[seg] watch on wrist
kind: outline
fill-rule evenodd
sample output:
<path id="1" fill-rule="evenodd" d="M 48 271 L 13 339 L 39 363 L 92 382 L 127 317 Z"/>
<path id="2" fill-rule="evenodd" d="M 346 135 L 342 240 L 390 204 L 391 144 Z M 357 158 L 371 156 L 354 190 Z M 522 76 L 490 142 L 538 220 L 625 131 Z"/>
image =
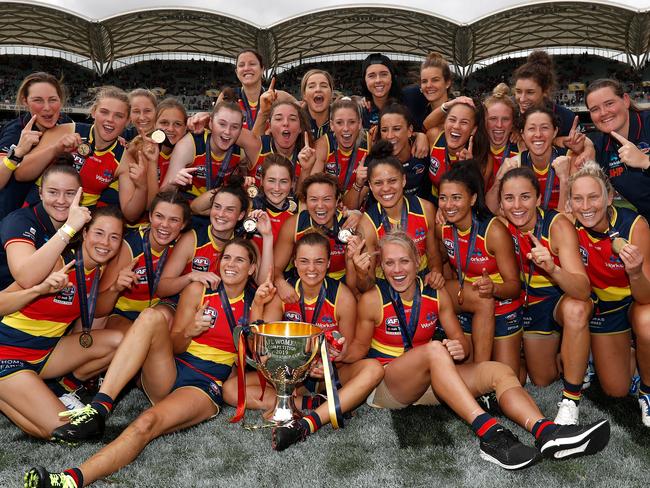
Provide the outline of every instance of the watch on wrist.
<path id="1" fill-rule="evenodd" d="M 12 146 L 6 156 L 9 159 L 17 164 L 20 164 L 23 160 L 23 156 L 17 156 L 15 153 L 16 146 Z"/>

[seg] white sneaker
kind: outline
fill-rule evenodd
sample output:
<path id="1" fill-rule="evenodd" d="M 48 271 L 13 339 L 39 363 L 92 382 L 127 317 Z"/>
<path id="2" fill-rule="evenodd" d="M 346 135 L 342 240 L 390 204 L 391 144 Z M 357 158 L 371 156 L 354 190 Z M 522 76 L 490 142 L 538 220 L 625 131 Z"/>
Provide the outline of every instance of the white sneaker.
<path id="1" fill-rule="evenodd" d="M 63 395 L 58 398 L 65 406 L 69 410 L 73 410 L 83 408 L 86 406 L 74 392 L 70 392 Z"/>
<path id="2" fill-rule="evenodd" d="M 578 425 L 579 408 L 577 404 L 573 401 L 569 399 L 565 398 L 560 402 L 558 404 L 558 412 L 554 421 L 557 425 Z"/>
<path id="3" fill-rule="evenodd" d="M 650 427 L 650 395 L 641 395 L 638 399 L 641 411 L 641 419 L 644 426 Z"/>
<path id="4" fill-rule="evenodd" d="M 587 368 L 584 375 L 582 388 L 583 390 L 589 388 L 596 377 L 595 367 L 593 361 L 590 356 L 590 360 L 588 362 Z"/>

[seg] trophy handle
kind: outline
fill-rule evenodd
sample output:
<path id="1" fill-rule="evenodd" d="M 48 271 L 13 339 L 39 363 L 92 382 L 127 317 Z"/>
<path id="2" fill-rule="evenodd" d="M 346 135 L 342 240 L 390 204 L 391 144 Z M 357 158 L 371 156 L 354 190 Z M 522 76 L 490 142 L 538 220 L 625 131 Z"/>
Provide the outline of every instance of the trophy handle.
<path id="1" fill-rule="evenodd" d="M 249 326 L 245 326 L 237 325 L 233 330 L 233 338 L 236 352 L 239 352 L 239 336 L 243 333 L 247 339 L 249 329 L 253 327 L 257 328 L 260 323 L 254 323 Z M 245 355 L 245 359 L 247 364 L 257 370 L 256 363 L 248 356 L 247 351 L 244 351 Z"/>

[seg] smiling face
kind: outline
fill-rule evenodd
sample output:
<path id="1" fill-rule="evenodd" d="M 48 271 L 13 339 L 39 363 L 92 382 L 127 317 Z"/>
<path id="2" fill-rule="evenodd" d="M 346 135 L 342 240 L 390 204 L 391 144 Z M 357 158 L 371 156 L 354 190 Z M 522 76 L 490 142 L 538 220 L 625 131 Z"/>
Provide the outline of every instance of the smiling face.
<path id="1" fill-rule="evenodd" d="M 444 124 L 445 139 L 447 148 L 455 152 L 465 147 L 475 128 L 475 113 L 473 108 L 467 105 L 459 103 L 450 108 Z"/>
<path id="2" fill-rule="evenodd" d="M 399 293 L 404 293 L 415 284 L 415 280 L 417 276 L 418 264 L 418 258 L 405 246 L 401 244 L 393 242 L 387 242 L 381 248 L 381 266 L 387 280 L 392 288 Z"/>
<path id="3" fill-rule="evenodd" d="M 491 145 L 496 148 L 505 146 L 510 137 L 514 121 L 512 109 L 506 104 L 502 102 L 496 102 L 489 105 L 486 110 L 486 127 Z"/>
<path id="4" fill-rule="evenodd" d="M 95 136 L 98 140 L 99 145 L 116 140 L 123 132 L 129 120 L 129 105 L 120 99 L 106 97 L 98 101 L 91 114 L 94 119 Z"/>
<path id="5" fill-rule="evenodd" d="M 62 104 L 60 97 L 55 86 L 46 82 L 37 82 L 30 85 L 26 96 L 22 101 L 32 115 L 36 115 L 37 117 L 35 122 L 40 128 L 47 129 L 51 128 L 55 126 L 60 116 L 60 111 Z"/>
<path id="6" fill-rule="evenodd" d="M 381 138 L 391 143 L 393 147 L 393 155 L 398 156 L 401 154 L 410 153 L 411 149 L 409 139 L 413 133 L 413 129 L 402 115 L 395 113 L 387 113 L 381 117 L 380 126 L 380 134 Z"/>
<path id="7" fill-rule="evenodd" d="M 609 226 L 607 209 L 612 200 L 612 197 L 608 197 L 605 192 L 604 186 L 601 181 L 591 176 L 583 176 L 576 179 L 571 186 L 571 196 L 569 202 L 573 216 L 585 227 L 601 232 L 605 232 Z"/>
<path id="8" fill-rule="evenodd" d="M 332 114 L 331 121 L 331 128 L 334 133 L 338 144 L 340 148 L 348 150 L 352 149 L 355 143 L 358 138 L 361 127 L 361 122 L 358 111 L 347 107 L 341 107 Z"/>
<path id="9" fill-rule="evenodd" d="M 313 222 L 320 225 L 327 226 L 331 226 L 335 217 L 337 201 L 336 194 L 336 190 L 332 185 L 325 183 L 313 183 L 308 188 L 306 192 L 306 207 Z"/>
<path id="10" fill-rule="evenodd" d="M 451 84 L 451 80 L 445 80 L 443 74 L 442 69 L 438 67 L 428 67 L 421 70 L 420 79 L 420 87 L 422 93 L 429 103 L 436 104 L 439 102 L 447 100 L 447 92 Z"/>
<path id="11" fill-rule="evenodd" d="M 521 177 L 515 177 L 505 180 L 502 185 L 500 205 L 505 217 L 515 226 L 522 231 L 533 230 L 537 217 L 537 213 L 536 208 L 539 204 L 540 198 L 531 182 L 527 178 Z"/>
<path id="12" fill-rule="evenodd" d="M 266 171 L 262 179 L 262 188 L 267 200 L 274 206 L 279 207 L 283 204 L 290 193 L 292 184 L 290 173 L 287 168 L 279 165 L 271 165 Z"/>
<path id="13" fill-rule="evenodd" d="M 315 73 L 310 76 L 306 82 L 305 86 L 305 90 L 303 94 L 303 99 L 307 104 L 309 111 L 314 114 L 328 112 L 332 98 L 332 89 L 326 76 L 321 73 Z"/>
<path id="14" fill-rule="evenodd" d="M 296 255 L 294 262 L 297 272 L 303 284 L 309 287 L 319 287 L 325 279 L 329 265 L 329 257 L 327 248 L 321 245 L 302 245 L 297 246 Z"/>
<path id="15" fill-rule="evenodd" d="M 184 136 L 187 130 L 186 120 L 182 111 L 177 108 L 172 108 L 163 109 L 158 115 L 155 127 L 164 131 L 171 144 L 174 145 Z"/>
<path id="16" fill-rule="evenodd" d="M 183 209 L 180 205 L 176 205 L 168 202 L 161 201 L 150 212 L 151 233 L 150 235 L 157 245 L 161 247 L 165 247 L 174 241 L 179 235 L 185 223 L 184 220 Z"/>
<path id="17" fill-rule="evenodd" d="M 99 216 L 83 233 L 84 238 L 83 247 L 86 268 L 105 264 L 117 254 L 121 246 L 123 234 L 123 224 L 121 220 L 112 216 Z"/>
<path id="18" fill-rule="evenodd" d="M 211 141 L 214 148 L 222 152 L 227 151 L 231 146 L 235 144 L 242 131 L 243 116 L 241 111 L 236 111 L 226 107 L 223 107 L 215 113 L 210 121 L 210 128 L 212 132 L 211 137 Z"/>
<path id="19" fill-rule="evenodd" d="M 379 99 L 383 99 L 388 97 L 392 84 L 392 78 L 389 68 L 381 64 L 372 64 L 366 69 L 365 78 L 366 85 L 373 98 Z"/>
<path id="20" fill-rule="evenodd" d="M 398 204 L 402 201 L 406 181 L 406 177 L 396 168 L 388 164 L 378 164 L 374 168 L 369 176 L 369 184 L 371 192 L 377 201 L 385 208 L 391 208 Z"/>
<path id="21" fill-rule="evenodd" d="M 215 196 L 210 212 L 210 220 L 213 231 L 223 234 L 228 234 L 233 231 L 238 221 L 244 218 L 245 210 L 242 210 L 240 200 L 233 194 L 222 191 Z"/>
<path id="22" fill-rule="evenodd" d="M 261 82 L 262 74 L 262 67 L 257 57 L 251 52 L 245 52 L 240 54 L 237 60 L 236 69 L 236 75 L 240 82 L 245 86 L 253 86 Z"/>
<path id="23" fill-rule="evenodd" d="M 536 156 L 543 156 L 552 151 L 553 141 L 557 134 L 557 128 L 554 127 L 552 119 L 548 114 L 540 112 L 536 112 L 528 115 L 526 119 L 522 136 L 527 147 L 530 153 Z"/>
<path id="24" fill-rule="evenodd" d="M 49 174 L 47 178 L 42 181 L 42 185 L 39 192 L 45 210 L 52 220 L 62 224 L 67 220 L 69 213 L 70 206 L 80 186 L 78 179 L 70 175 L 58 172 L 54 172 Z"/>
<path id="25" fill-rule="evenodd" d="M 606 86 L 590 93 L 587 97 L 587 103 L 591 117 L 598 130 L 605 133 L 609 133 L 613 131 L 627 135 L 629 123 L 630 97 L 626 94 L 622 97 L 617 96 L 612 87 Z"/>
<path id="26" fill-rule="evenodd" d="M 130 118 L 131 122 L 140 135 L 147 134 L 153 130 L 155 121 L 156 108 L 150 98 L 145 96 L 136 96 L 131 98 L 131 105 Z"/>
<path id="27" fill-rule="evenodd" d="M 515 101 L 518 106 L 521 113 L 523 113 L 529 108 L 539 106 L 543 103 L 544 97 L 546 95 L 543 91 L 541 86 L 532 78 L 519 78 L 515 84 Z"/>
<path id="28" fill-rule="evenodd" d="M 292 149 L 295 145 L 298 137 L 301 133 L 300 117 L 296 107 L 289 104 L 281 104 L 275 107 L 271 115 L 270 125 L 270 129 L 273 140 L 277 147 L 286 150 Z"/>
<path id="29" fill-rule="evenodd" d="M 439 207 L 448 223 L 454 224 L 462 229 L 468 228 L 471 223 L 471 216 L 472 206 L 476 203 L 477 196 L 471 194 L 466 186 L 462 183 L 454 181 L 444 181 L 440 184 L 439 195 Z"/>
<path id="30" fill-rule="evenodd" d="M 252 263 L 248 250 L 244 247 L 238 244 L 230 244 L 224 250 L 219 262 L 220 275 L 224 285 L 236 286 L 244 283 L 255 273 L 256 265 Z"/>

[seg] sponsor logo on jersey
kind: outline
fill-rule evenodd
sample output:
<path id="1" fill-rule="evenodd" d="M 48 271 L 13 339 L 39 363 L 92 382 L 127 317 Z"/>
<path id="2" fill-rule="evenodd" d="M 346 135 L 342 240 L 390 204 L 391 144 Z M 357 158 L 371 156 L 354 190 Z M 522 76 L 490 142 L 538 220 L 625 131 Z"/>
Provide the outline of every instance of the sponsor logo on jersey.
<path id="1" fill-rule="evenodd" d="M 284 315 L 285 320 L 299 322 L 303 321 L 302 320 L 302 316 L 300 312 L 294 311 L 286 311 Z"/>
<path id="2" fill-rule="evenodd" d="M 430 161 L 429 172 L 434 176 L 436 176 L 440 168 L 440 161 L 436 158 L 431 156 Z"/>
<path id="3" fill-rule="evenodd" d="M 193 258 L 192 263 L 192 269 L 196 271 L 201 271 L 205 272 L 209 271 L 210 261 L 208 258 L 201 256 L 197 256 Z"/>
<path id="4" fill-rule="evenodd" d="M 581 246 L 580 245 L 579 250 L 582 261 L 585 266 L 587 266 L 589 261 L 589 255 L 588 251 L 585 247 Z"/>
<path id="5" fill-rule="evenodd" d="M 53 298 L 53 302 L 58 304 L 65 305 L 72 305 L 75 297 L 76 291 L 76 285 L 69 285 L 58 292 L 56 296 Z"/>
<path id="6" fill-rule="evenodd" d="M 399 335 L 401 334 L 400 330 L 399 321 L 396 316 L 392 316 L 385 319 L 385 329 L 387 334 L 392 335 Z"/>

